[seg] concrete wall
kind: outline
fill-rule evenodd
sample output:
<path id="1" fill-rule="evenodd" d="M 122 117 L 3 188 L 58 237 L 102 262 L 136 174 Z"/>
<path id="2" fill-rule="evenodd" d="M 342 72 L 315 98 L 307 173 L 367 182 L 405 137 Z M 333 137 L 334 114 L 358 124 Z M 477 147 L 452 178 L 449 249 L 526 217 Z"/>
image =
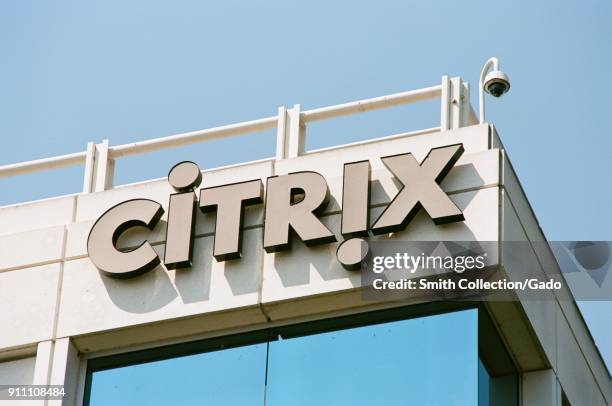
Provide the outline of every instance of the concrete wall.
<path id="1" fill-rule="evenodd" d="M 34 383 L 33 381 L 36 357 L 28 357 L 0 363 L 0 384 L 18 384 L 25 385 Z"/>
<path id="2" fill-rule="evenodd" d="M 537 339 L 567 398 L 572 405 L 604 405 L 609 403 L 612 398 L 612 387 L 610 377 L 570 291 L 565 290 L 558 293 L 549 292 L 546 300 L 520 300 L 521 307 Z M 545 237 L 536 219 L 508 158 L 504 152 L 502 159 L 502 220 L 503 240 L 508 241 L 531 241 L 531 249 L 526 252 L 523 261 L 533 268 L 537 268 L 542 276 L 558 274 L 558 266 L 551 252 L 538 242 L 545 241 Z M 502 261 L 509 273 L 520 272 L 525 265 L 504 257 Z"/>

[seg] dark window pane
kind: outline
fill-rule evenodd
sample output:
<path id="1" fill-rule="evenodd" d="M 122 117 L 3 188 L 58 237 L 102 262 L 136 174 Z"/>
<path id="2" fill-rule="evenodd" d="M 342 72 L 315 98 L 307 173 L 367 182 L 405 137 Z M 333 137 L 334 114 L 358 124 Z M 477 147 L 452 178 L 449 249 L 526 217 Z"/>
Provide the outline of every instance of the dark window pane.
<path id="1" fill-rule="evenodd" d="M 478 375 L 479 379 L 478 384 L 478 396 L 479 400 L 478 402 L 478 406 L 490 406 L 489 400 L 490 396 L 489 390 L 490 382 L 490 377 L 484 365 L 481 360 L 479 360 L 478 367 Z"/>

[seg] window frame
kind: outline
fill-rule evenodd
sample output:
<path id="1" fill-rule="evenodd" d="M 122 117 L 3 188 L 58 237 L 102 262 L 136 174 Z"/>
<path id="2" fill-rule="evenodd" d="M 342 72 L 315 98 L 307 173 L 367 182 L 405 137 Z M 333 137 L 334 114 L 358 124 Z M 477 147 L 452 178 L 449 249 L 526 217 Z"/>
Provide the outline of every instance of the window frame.
<path id="1" fill-rule="evenodd" d="M 222 332 L 208 338 L 186 339 L 175 343 L 163 345 L 153 345 L 138 349 L 123 348 L 109 354 L 88 353 L 81 363 L 79 391 L 82 406 L 89 406 L 92 387 L 92 377 L 95 372 L 192 355 L 250 345 L 274 342 L 280 338 L 287 339 L 385 323 L 420 318 L 473 309 L 477 310 L 477 328 L 478 356 L 492 378 L 514 374 L 518 377 L 518 368 L 484 304 L 477 302 L 461 301 L 457 302 L 433 302 L 373 310 L 360 310 L 353 313 L 338 315 L 322 315 L 316 319 L 304 321 L 288 320 L 263 326 L 256 326 L 248 330 L 226 334 Z M 520 390 L 517 384 L 517 399 Z"/>

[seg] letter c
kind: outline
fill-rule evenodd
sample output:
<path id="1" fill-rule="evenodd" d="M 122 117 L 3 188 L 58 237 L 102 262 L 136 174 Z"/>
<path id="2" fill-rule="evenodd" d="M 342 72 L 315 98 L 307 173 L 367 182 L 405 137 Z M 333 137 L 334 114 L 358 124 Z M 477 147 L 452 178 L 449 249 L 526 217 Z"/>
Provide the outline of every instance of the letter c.
<path id="1" fill-rule="evenodd" d="M 87 247 L 89 258 L 100 271 L 106 275 L 115 278 L 131 278 L 145 273 L 160 264 L 160 259 L 149 243 L 145 240 L 141 245 L 134 249 L 124 252 L 117 249 L 116 242 L 124 231 L 136 226 L 144 226 L 151 230 L 153 229 L 165 211 L 160 204 L 154 201 L 146 199 L 134 199 L 117 204 L 108 210 L 95 222 L 88 236 Z"/>

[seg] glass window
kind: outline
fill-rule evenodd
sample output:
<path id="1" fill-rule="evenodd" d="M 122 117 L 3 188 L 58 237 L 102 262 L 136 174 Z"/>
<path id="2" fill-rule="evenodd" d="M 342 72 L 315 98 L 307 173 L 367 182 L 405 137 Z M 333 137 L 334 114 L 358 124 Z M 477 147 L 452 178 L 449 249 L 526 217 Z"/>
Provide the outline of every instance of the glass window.
<path id="1" fill-rule="evenodd" d="M 217 351 L 99 371 L 92 374 L 89 404 L 97 406 L 143 405 L 150 406 L 165 405 L 217 405 L 238 406 L 261 405 L 264 394 L 266 344 L 262 343 Z"/>
<path id="2" fill-rule="evenodd" d="M 464 311 L 374 325 L 277 341 L 270 344 L 267 406 L 293 405 L 448 405 L 477 405 L 477 365 L 478 361 L 477 330 L 477 310 Z"/>
<path id="3" fill-rule="evenodd" d="M 369 313 L 249 333 L 248 338 L 233 336 L 90 360 L 86 403 L 93 406 L 118 405 L 264 405 L 268 406 L 305 405 L 446 405 L 516 405 L 516 376 L 511 367 L 492 356 L 483 358 L 482 347 L 493 348 L 498 356 L 501 351 L 489 337 L 496 334 L 482 327 L 487 319 L 476 308 L 466 310 L 408 319 L 405 310 Z M 486 337 L 479 347 L 479 335 Z"/>

